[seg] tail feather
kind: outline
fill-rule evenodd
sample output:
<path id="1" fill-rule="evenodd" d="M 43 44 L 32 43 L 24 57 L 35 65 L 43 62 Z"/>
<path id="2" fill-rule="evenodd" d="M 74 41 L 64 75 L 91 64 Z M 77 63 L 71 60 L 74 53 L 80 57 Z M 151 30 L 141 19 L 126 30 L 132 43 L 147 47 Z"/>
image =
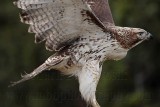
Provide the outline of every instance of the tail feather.
<path id="1" fill-rule="evenodd" d="M 46 63 L 44 63 L 41 65 L 32 72 L 23 76 L 24 75 L 20 76 L 23 78 L 20 80 L 15 82 L 11 82 L 11 85 L 8 86 L 11 87 L 23 82 L 29 80 L 33 78 L 48 68 L 49 66 L 46 65 Z"/>

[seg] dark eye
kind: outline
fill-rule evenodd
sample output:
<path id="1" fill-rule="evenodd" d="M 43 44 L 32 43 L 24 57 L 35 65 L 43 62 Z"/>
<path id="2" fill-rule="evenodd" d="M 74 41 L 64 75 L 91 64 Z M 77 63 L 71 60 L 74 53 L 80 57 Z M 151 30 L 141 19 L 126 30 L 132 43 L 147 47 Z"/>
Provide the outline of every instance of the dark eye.
<path id="1" fill-rule="evenodd" d="M 144 32 L 139 32 L 139 35 L 143 35 Z"/>

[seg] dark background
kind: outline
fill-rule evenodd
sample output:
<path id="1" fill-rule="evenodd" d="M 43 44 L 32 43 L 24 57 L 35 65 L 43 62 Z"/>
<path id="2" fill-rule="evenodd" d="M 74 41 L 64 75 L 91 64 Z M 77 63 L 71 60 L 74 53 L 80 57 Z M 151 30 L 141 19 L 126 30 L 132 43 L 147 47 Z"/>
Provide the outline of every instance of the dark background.
<path id="1" fill-rule="evenodd" d="M 19 10 L 12 4 L 13 0 L 2 0 L 0 4 L 0 106 L 3 107 L 85 107 L 85 102 L 81 99 L 80 94 L 78 90 L 78 84 L 77 80 L 73 77 L 69 77 L 62 75 L 58 72 L 53 70 L 44 72 L 33 79 L 23 83 L 11 88 L 7 88 L 11 81 L 15 81 L 20 79 L 20 74 L 25 71 L 29 73 L 30 72 L 44 62 L 53 53 L 45 50 L 43 43 L 39 45 L 34 45 L 34 38 L 33 34 L 26 33 L 28 26 L 24 24 L 20 23 L 18 15 Z M 128 54 L 127 57 L 120 61 L 106 61 L 104 65 L 102 74 L 97 90 L 97 99 L 102 107 L 160 107 L 160 0 L 109 0 L 116 25 L 123 26 L 135 27 L 139 27 L 151 32 L 154 37 L 153 40 L 144 42 L 131 50 Z"/>

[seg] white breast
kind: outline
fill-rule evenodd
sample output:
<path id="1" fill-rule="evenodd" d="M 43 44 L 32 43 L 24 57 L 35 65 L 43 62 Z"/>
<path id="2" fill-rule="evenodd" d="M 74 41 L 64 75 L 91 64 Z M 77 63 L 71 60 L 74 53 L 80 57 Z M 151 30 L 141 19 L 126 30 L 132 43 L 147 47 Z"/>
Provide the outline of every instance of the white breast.
<path id="1" fill-rule="evenodd" d="M 106 59 L 109 60 L 120 60 L 126 56 L 127 54 L 127 50 L 120 47 L 116 48 L 114 48 L 107 53 Z"/>

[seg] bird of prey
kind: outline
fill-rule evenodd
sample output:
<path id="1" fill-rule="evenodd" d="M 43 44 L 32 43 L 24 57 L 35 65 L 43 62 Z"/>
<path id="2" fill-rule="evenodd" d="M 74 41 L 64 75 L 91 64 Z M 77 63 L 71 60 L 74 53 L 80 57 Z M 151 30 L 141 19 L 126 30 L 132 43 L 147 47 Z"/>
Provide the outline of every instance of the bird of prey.
<path id="1" fill-rule="evenodd" d="M 20 0 L 13 2 L 17 7 L 22 9 L 20 16 L 22 22 L 30 25 L 28 31 L 35 34 L 35 43 L 40 43 L 44 41 L 46 49 L 55 53 L 48 58 L 45 62 L 29 74 L 23 75 L 21 80 L 15 82 L 10 86 L 13 86 L 17 84 L 30 79 L 34 77 L 43 71 L 53 69 L 60 71 L 66 75 L 72 75 L 78 78 L 79 84 L 79 88 L 82 98 L 89 104 L 93 107 L 100 107 L 96 99 L 96 95 L 95 94 L 97 85 L 101 74 L 103 62 L 107 60 L 119 60 L 125 57 L 129 50 L 143 41 L 148 39 L 152 36 L 150 33 L 144 30 L 139 28 L 123 27 L 116 26 L 114 23 L 108 2 L 108 0 Z"/>

